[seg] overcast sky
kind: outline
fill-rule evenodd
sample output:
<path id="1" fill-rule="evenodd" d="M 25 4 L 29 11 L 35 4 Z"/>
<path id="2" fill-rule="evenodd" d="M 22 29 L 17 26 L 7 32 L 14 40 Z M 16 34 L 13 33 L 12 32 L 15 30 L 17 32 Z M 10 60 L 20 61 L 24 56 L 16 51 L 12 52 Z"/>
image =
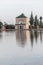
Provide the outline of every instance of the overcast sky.
<path id="1" fill-rule="evenodd" d="M 32 10 L 34 15 L 34 17 L 37 13 L 38 17 L 42 15 L 43 17 L 43 0 L 0 0 L 0 21 L 4 22 L 4 21 L 8 23 L 13 23 L 11 24 L 15 23 L 15 17 L 21 14 L 22 13 L 23 13 L 29 18 Z"/>

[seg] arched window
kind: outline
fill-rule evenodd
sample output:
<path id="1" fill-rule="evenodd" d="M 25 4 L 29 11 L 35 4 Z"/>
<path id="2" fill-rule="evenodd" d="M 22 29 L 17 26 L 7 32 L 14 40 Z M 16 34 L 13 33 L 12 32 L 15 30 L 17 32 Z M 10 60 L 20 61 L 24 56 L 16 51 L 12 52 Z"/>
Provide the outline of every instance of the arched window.
<path id="1" fill-rule="evenodd" d="M 24 21 L 19 21 L 19 24 L 22 24 L 20 23 L 24 24 Z"/>

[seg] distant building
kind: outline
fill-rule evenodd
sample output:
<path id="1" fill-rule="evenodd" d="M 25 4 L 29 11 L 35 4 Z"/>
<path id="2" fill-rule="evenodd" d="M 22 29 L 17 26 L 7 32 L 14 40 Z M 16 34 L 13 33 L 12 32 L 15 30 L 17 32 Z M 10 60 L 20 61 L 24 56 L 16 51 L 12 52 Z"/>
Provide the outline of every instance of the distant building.
<path id="1" fill-rule="evenodd" d="M 27 18 L 24 14 L 20 14 L 22 15 L 16 17 L 16 21 L 15 28 L 18 29 L 29 29 L 29 24 L 30 26 L 29 21 L 28 16 Z"/>

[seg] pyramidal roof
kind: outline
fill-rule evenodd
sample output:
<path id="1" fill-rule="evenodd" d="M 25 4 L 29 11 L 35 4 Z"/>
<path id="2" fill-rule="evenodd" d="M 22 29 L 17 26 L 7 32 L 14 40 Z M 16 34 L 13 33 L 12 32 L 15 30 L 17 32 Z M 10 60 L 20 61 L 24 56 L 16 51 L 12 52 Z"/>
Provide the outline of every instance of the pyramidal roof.
<path id="1" fill-rule="evenodd" d="M 17 18 L 27 18 L 23 13 L 22 14 L 16 17 Z"/>

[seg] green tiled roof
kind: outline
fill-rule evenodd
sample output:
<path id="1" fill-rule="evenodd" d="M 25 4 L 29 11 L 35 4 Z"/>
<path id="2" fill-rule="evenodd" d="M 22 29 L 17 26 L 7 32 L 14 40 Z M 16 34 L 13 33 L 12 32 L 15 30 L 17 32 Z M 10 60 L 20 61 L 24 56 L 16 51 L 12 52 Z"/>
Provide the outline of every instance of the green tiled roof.
<path id="1" fill-rule="evenodd" d="M 22 14 L 16 17 L 17 18 L 27 18 L 23 13 Z"/>

